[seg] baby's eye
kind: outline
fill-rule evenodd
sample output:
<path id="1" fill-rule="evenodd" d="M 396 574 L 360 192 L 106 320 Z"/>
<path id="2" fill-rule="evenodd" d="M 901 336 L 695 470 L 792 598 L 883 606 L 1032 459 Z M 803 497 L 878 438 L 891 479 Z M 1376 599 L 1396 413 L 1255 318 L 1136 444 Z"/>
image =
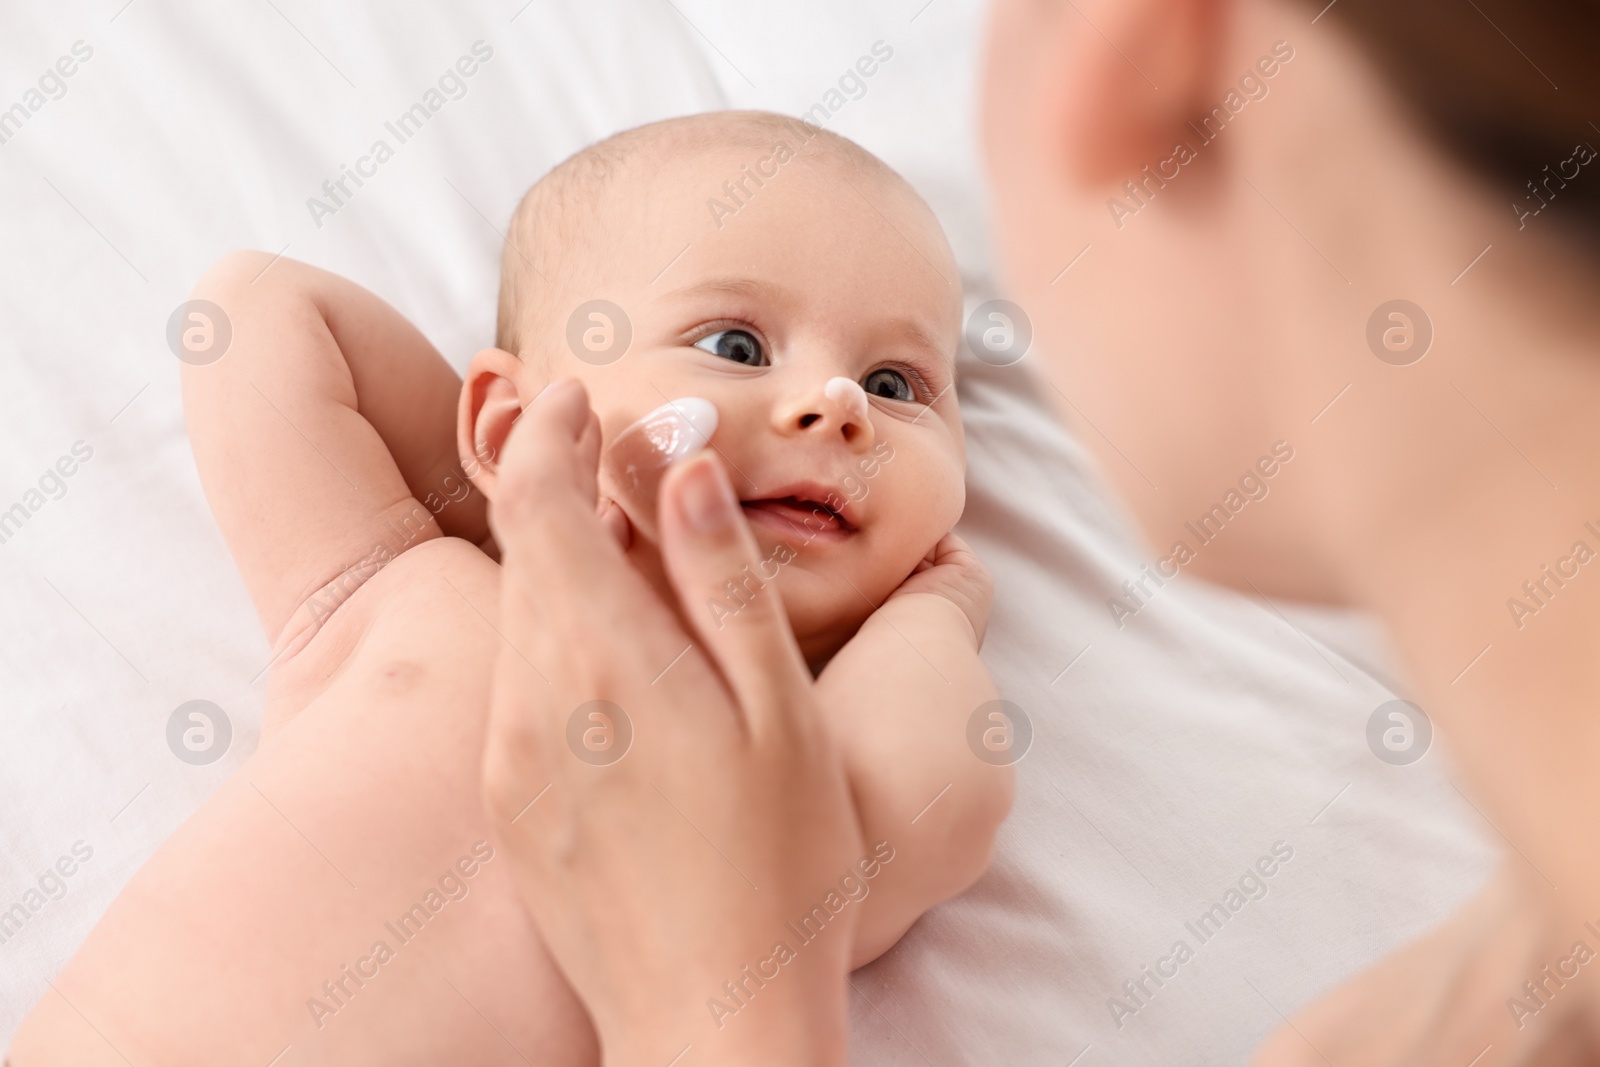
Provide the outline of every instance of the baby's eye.
<path id="1" fill-rule="evenodd" d="M 914 388 L 900 372 L 890 369 L 880 369 L 870 373 L 862 383 L 865 391 L 868 395 L 903 401 L 912 401 L 916 399 Z"/>
<path id="2" fill-rule="evenodd" d="M 729 329 L 715 332 L 694 343 L 694 346 L 710 353 L 735 362 L 751 366 L 766 366 L 768 361 L 760 341 L 750 332 L 739 329 Z"/>

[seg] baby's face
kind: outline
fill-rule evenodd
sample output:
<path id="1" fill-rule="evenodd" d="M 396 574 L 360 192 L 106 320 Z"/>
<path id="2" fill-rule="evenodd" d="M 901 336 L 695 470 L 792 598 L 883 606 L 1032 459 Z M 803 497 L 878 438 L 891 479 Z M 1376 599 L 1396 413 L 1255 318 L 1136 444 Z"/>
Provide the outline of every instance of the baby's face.
<path id="1" fill-rule="evenodd" d="M 623 357 L 603 366 L 569 346 L 566 314 L 554 313 L 531 341 L 544 346 L 549 378 L 576 377 L 586 385 L 608 446 L 621 430 L 668 401 L 691 396 L 712 401 L 720 417 L 709 445 L 721 458 L 761 550 L 763 577 L 775 581 L 803 650 L 813 658 L 835 650 L 953 526 L 964 506 L 964 451 L 952 369 L 960 333 L 959 277 L 938 224 L 922 203 L 884 176 L 848 169 L 838 162 L 787 161 L 759 188 L 748 178 L 736 204 L 722 184 L 736 182 L 771 152 L 727 148 L 653 170 L 646 184 L 621 181 L 604 218 L 609 235 L 567 289 L 572 308 L 596 298 L 622 307 L 633 335 Z M 717 616 L 738 611 L 740 601 L 732 595 L 703 609 Z M 756 584 L 730 573 L 740 596 L 749 597 Z M 633 508 L 603 477 L 601 490 Z"/>

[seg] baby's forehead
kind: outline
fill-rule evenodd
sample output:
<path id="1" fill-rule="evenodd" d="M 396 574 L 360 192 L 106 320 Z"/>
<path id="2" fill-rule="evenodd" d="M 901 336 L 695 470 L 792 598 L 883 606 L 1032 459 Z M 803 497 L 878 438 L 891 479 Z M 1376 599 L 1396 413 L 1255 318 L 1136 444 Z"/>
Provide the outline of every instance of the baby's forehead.
<path id="1" fill-rule="evenodd" d="M 852 141 L 794 120 L 763 116 L 753 121 L 740 113 L 697 117 L 694 123 L 645 128 L 595 146 L 595 157 L 585 166 L 574 168 L 572 195 L 590 199 L 600 222 L 656 224 L 663 212 L 690 209 L 711 234 L 722 234 L 737 218 L 742 226 L 759 225 L 765 213 L 745 210 L 761 201 L 792 194 L 823 202 L 833 199 L 866 200 L 896 214 L 920 215 L 937 230 L 937 223 L 917 192 L 892 168 Z"/>
<path id="2" fill-rule="evenodd" d="M 515 216 L 503 260 L 502 325 L 524 300 L 550 310 L 549 297 L 570 303 L 599 288 L 653 300 L 691 280 L 749 290 L 810 277 L 821 287 L 853 272 L 859 275 L 857 308 L 874 299 L 909 299 L 926 318 L 959 320 L 959 275 L 937 219 L 913 188 L 881 160 L 847 139 L 794 119 L 762 112 L 722 112 L 671 120 L 624 132 L 592 146 L 557 167 L 530 191 Z M 885 249 L 900 260 L 886 263 Z"/>
<path id="3" fill-rule="evenodd" d="M 661 221 L 661 212 L 695 206 L 712 229 L 721 231 L 733 215 L 746 216 L 744 209 L 770 188 L 801 185 L 833 195 L 862 197 L 910 214 L 920 214 L 944 238 L 932 213 L 913 188 L 893 168 L 851 140 L 796 119 L 767 112 L 715 112 L 663 121 L 619 133 L 581 151 L 553 169 L 532 188 L 516 214 L 538 224 L 518 228 L 555 230 L 563 220 L 580 222 L 591 237 L 619 231 L 627 235 Z"/>

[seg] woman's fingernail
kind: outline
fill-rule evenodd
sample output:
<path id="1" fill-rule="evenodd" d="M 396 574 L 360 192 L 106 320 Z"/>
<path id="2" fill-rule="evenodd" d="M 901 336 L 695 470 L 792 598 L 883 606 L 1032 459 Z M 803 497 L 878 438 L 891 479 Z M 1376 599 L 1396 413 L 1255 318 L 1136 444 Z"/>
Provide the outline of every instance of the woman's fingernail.
<path id="1" fill-rule="evenodd" d="M 732 524 L 735 514 L 736 504 L 728 481 L 713 459 L 692 463 L 683 476 L 682 499 L 686 518 L 692 528 L 701 533 L 716 533 Z"/>

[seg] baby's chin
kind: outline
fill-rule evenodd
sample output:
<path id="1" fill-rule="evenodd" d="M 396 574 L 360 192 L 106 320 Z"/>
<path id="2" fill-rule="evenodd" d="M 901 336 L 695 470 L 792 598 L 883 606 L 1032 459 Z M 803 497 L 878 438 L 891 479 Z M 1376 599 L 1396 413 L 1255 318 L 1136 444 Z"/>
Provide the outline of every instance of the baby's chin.
<path id="1" fill-rule="evenodd" d="M 790 567 L 777 577 L 776 585 L 799 647 L 815 673 L 841 648 L 851 639 L 874 610 L 874 603 L 841 577 L 828 575 L 825 570 L 806 570 Z"/>
<path id="2" fill-rule="evenodd" d="M 894 589 L 879 590 L 876 583 L 846 575 L 844 566 L 830 566 L 830 561 L 813 557 L 801 559 L 803 548 L 797 549 L 763 535 L 764 531 L 755 531 L 759 550 L 757 562 L 732 575 L 705 603 L 686 609 L 708 611 L 713 625 L 720 627 L 736 616 L 757 596 L 777 591 L 801 651 L 815 674 L 853 636 L 879 603 Z M 674 595 L 663 569 L 657 544 L 636 534 L 628 559 L 665 599 Z"/>

